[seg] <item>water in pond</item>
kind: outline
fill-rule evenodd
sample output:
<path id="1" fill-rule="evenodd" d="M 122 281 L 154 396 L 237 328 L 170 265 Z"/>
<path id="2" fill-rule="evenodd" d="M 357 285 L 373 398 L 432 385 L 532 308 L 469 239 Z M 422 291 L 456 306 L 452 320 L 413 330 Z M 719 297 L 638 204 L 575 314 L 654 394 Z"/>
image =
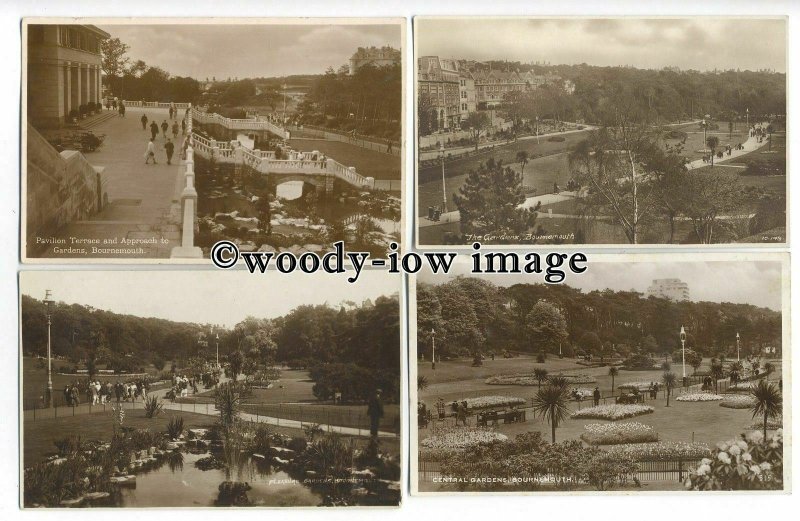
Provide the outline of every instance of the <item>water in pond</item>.
<path id="1" fill-rule="evenodd" d="M 183 459 L 182 467 L 178 465 L 164 465 L 153 471 L 137 474 L 136 484 L 135 488 L 122 488 L 118 506 L 127 507 L 201 507 L 214 506 L 219 490 L 219 485 L 228 479 L 223 469 L 201 470 L 194 465 L 197 460 L 209 455 L 209 453 L 195 454 L 191 453 L 182 453 Z M 285 472 L 262 465 L 253 460 L 248 460 L 238 473 L 234 472 L 229 479 L 248 482 L 252 488 L 246 494 L 253 506 L 316 506 L 322 503 L 321 497 L 307 487 L 288 476 Z"/>

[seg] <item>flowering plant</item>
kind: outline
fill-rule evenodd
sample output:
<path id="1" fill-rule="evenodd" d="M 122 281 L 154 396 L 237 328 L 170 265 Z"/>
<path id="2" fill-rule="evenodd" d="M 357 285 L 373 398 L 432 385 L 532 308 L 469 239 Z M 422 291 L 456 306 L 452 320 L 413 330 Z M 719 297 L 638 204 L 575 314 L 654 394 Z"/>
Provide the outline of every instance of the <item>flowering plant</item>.
<path id="1" fill-rule="evenodd" d="M 508 437 L 493 430 L 482 428 L 460 428 L 459 427 L 442 429 L 432 436 L 419 441 L 421 446 L 429 449 L 440 450 L 449 450 L 453 449 L 462 450 L 474 447 L 478 445 L 501 441 L 507 441 Z"/>
<path id="2" fill-rule="evenodd" d="M 775 418 L 769 418 L 767 422 L 767 430 L 774 430 L 781 429 L 783 425 L 782 415 Z M 751 429 L 755 429 L 759 430 L 763 429 L 764 424 L 762 420 L 759 420 L 752 423 L 749 427 Z"/>
<path id="3" fill-rule="evenodd" d="M 669 461 L 682 459 L 687 460 L 697 459 L 708 456 L 711 452 L 707 444 L 699 443 L 677 442 L 662 441 L 654 443 L 646 443 L 624 444 L 614 445 L 604 449 L 613 454 L 630 457 L 637 461 L 650 461 L 654 460 L 663 461 Z"/>
<path id="4" fill-rule="evenodd" d="M 686 393 L 681 395 L 676 398 L 676 401 L 689 402 L 700 402 L 715 401 L 719 401 L 723 400 L 723 396 L 707 392 L 696 392 L 692 393 Z"/>
<path id="5" fill-rule="evenodd" d="M 495 407 L 500 407 L 518 405 L 523 405 L 527 402 L 523 398 L 494 395 L 485 396 L 461 399 L 457 400 L 457 403 L 466 402 L 468 409 L 477 409 Z"/>
<path id="6" fill-rule="evenodd" d="M 516 373 L 518 374 L 498 375 L 492 376 L 486 379 L 485 383 L 489 385 L 509 385 L 532 386 L 538 386 L 540 382 L 538 378 L 532 373 Z M 596 378 L 585 374 L 558 374 L 550 376 L 557 376 L 565 379 L 567 383 L 574 384 L 596 383 Z"/>
<path id="7" fill-rule="evenodd" d="M 643 381 L 636 381 L 634 382 L 629 382 L 620 384 L 616 387 L 619 389 L 637 389 L 641 391 L 648 390 L 650 386 L 656 383 L 652 381 L 647 382 Z"/>
<path id="8" fill-rule="evenodd" d="M 737 409 L 748 409 L 753 407 L 755 403 L 755 398 L 751 395 L 745 395 L 729 394 L 724 396 L 724 399 L 718 404 L 722 407 Z"/>
<path id="9" fill-rule="evenodd" d="M 652 427 L 638 422 L 624 422 L 622 423 L 598 423 L 588 424 L 583 427 L 587 431 L 581 435 L 581 439 L 592 445 L 607 445 L 658 442 L 658 435 Z"/>
<path id="10" fill-rule="evenodd" d="M 623 419 L 654 412 L 653 406 L 627 404 L 629 405 L 615 404 L 611 405 L 601 405 L 578 410 L 572 414 L 572 418 L 585 418 L 611 420 L 616 420 Z"/>
<path id="11" fill-rule="evenodd" d="M 721 442 L 710 456 L 703 459 L 697 467 L 691 471 L 684 483 L 686 488 L 692 490 L 783 490 L 783 432 L 779 428 L 774 435 L 765 440 L 760 430 L 741 435 L 740 439 Z"/>

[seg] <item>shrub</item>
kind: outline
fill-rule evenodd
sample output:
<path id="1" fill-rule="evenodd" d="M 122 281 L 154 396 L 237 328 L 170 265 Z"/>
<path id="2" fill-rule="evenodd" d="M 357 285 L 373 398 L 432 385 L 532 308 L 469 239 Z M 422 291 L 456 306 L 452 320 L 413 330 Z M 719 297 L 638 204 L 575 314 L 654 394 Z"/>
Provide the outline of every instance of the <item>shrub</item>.
<path id="1" fill-rule="evenodd" d="M 306 450 L 308 443 L 304 437 L 293 437 L 287 444 L 287 448 L 294 451 L 296 453 L 300 453 Z"/>
<path id="2" fill-rule="evenodd" d="M 565 137 L 561 136 L 552 136 L 548 138 L 548 141 L 553 142 L 563 142 L 567 139 Z"/>
<path id="3" fill-rule="evenodd" d="M 266 455 L 270 454 L 270 449 L 272 445 L 272 436 L 270 431 L 265 425 L 260 425 L 256 428 L 251 446 L 251 452 Z"/>
<path id="4" fill-rule="evenodd" d="M 630 370 L 647 370 L 654 369 L 656 365 L 652 358 L 648 356 L 639 354 L 630 357 L 623 362 L 623 368 Z"/>
<path id="5" fill-rule="evenodd" d="M 145 410 L 145 416 L 152 419 L 161 413 L 163 408 L 163 405 L 160 399 L 157 396 L 153 395 L 146 399 L 144 410 Z"/>
<path id="6" fill-rule="evenodd" d="M 182 417 L 172 417 L 167 425 L 167 434 L 171 440 L 175 440 L 179 439 L 184 429 L 184 421 Z"/>
<path id="7" fill-rule="evenodd" d="M 698 459 L 709 455 L 710 451 L 709 447 L 703 443 L 673 442 L 662 441 L 654 443 L 621 444 L 609 446 L 605 450 L 614 455 L 630 457 L 636 461 L 671 461 L 681 459 L 685 460 Z"/>

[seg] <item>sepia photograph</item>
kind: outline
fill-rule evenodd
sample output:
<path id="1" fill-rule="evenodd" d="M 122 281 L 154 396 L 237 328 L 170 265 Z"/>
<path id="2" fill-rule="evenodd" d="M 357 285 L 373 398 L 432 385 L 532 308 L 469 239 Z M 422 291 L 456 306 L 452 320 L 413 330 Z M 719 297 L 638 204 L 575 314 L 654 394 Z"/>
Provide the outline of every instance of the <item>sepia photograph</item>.
<path id="1" fill-rule="evenodd" d="M 448 275 L 427 273 L 414 276 L 410 293 L 410 397 L 417 410 L 411 432 L 411 483 L 413 493 L 570 493 L 575 494 L 721 491 L 790 491 L 791 454 L 783 439 L 790 437 L 789 254 L 650 255 L 596 255 L 588 271 L 561 284 L 534 283 L 523 275 L 471 274 L 467 261 L 459 264 Z"/>
<path id="2" fill-rule="evenodd" d="M 567 18 L 415 17 L 416 245 L 421 248 L 439 246 L 555 244 L 566 245 L 782 245 L 787 243 L 786 111 L 787 101 L 787 18 L 698 16 L 650 18 Z"/>
<path id="3" fill-rule="evenodd" d="M 343 240 L 350 249 L 384 255 L 392 242 L 401 243 L 403 61 L 404 19 L 159 19 L 30 19 L 23 20 L 22 209 L 22 259 L 27 262 L 204 262 L 212 245 L 221 239 L 235 242 L 241 251 L 318 253 Z"/>
<path id="4" fill-rule="evenodd" d="M 29 271 L 20 273 L 20 502 L 24 508 L 59 508 L 400 506 L 402 457 L 401 422 L 401 370 L 406 336 L 400 325 L 401 276 L 368 270 L 358 286 L 328 275 L 255 276 L 243 271 Z"/>

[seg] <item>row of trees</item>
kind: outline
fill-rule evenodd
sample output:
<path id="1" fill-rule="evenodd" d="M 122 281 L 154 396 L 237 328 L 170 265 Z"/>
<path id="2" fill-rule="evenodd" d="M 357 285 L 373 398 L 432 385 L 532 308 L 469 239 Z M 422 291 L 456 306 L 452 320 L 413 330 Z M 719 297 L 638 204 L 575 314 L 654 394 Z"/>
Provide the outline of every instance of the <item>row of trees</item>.
<path id="1" fill-rule="evenodd" d="M 282 363 L 304 368 L 329 364 L 344 364 L 351 368 L 350 374 L 380 374 L 379 383 L 388 396 L 396 396 L 399 391 L 400 358 L 398 349 L 400 327 L 398 297 L 379 297 L 375 302 L 360 306 L 345 302 L 338 310 L 326 305 L 308 305 L 299 307 L 284 316 L 272 319 L 248 317 L 231 329 L 216 328 L 212 325 L 187 323 L 115 313 L 82 305 L 58 303 L 52 308 L 52 351 L 55 356 L 66 358 L 75 364 L 113 364 L 120 360 L 135 360 L 139 369 L 152 363 L 161 371 L 171 360 L 178 370 L 201 374 L 206 361 L 215 359 L 217 345 L 230 377 L 245 375 L 252 381 L 270 381 L 274 376 L 269 369 L 273 364 Z M 23 294 L 21 312 L 23 351 L 27 356 L 44 356 L 47 345 L 47 322 L 45 305 L 38 300 Z M 327 381 L 330 389 L 338 386 Z"/>
<path id="2" fill-rule="evenodd" d="M 615 119 L 614 110 L 617 99 L 625 98 L 652 124 L 682 121 L 712 113 L 717 119 L 726 118 L 744 120 L 748 109 L 751 115 L 784 114 L 786 109 L 786 74 L 767 71 L 710 71 L 706 72 L 640 69 L 631 67 L 602 67 L 586 65 L 528 66 L 519 63 L 506 65 L 523 70 L 531 68 L 538 74 L 553 73 L 573 82 L 575 86 L 574 93 L 569 94 L 556 83 L 526 92 L 515 93 L 506 100 L 506 109 L 509 119 L 517 122 L 524 118 L 532 121 L 535 117 L 574 121 L 583 120 L 591 124 L 606 125 Z"/>
<path id="3" fill-rule="evenodd" d="M 201 92 L 199 83 L 196 79 L 188 77 L 172 76 L 162 68 L 155 66 L 150 66 L 141 60 L 132 60 L 126 55 L 130 47 L 118 38 L 110 38 L 102 42 L 101 47 L 102 58 L 101 63 L 106 84 L 110 89 L 112 95 L 121 99 L 158 101 L 167 102 L 193 102 L 197 99 Z"/>
<path id="4" fill-rule="evenodd" d="M 585 293 L 578 289 L 563 285 L 519 284 L 501 288 L 482 278 L 460 277 L 443 284 L 435 285 L 417 283 L 418 350 L 429 359 L 433 330 L 438 356 L 461 356 L 505 351 L 562 353 L 568 356 L 579 350 L 597 356 L 609 356 L 616 351 L 621 357 L 636 352 L 655 354 L 670 352 L 680 346 L 679 327 L 682 323 L 688 332 L 687 346 L 706 356 L 735 351 L 736 333 L 740 333 L 742 354 L 759 352 L 763 346 L 781 346 L 781 313 L 747 304 L 704 302 L 675 302 L 664 299 L 648 298 L 637 292 L 604 290 Z"/>

